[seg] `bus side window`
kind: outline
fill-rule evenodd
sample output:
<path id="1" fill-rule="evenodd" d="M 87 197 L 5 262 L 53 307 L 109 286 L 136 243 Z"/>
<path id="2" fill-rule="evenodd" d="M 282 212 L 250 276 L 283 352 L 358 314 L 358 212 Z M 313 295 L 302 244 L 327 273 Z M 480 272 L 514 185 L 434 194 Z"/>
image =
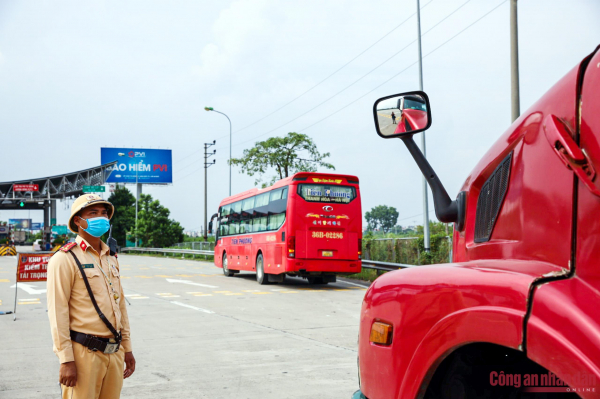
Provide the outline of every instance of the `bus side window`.
<path id="1" fill-rule="evenodd" d="M 283 223 L 285 219 L 285 213 L 279 213 L 281 214 L 270 215 L 269 217 L 269 221 L 268 230 L 276 230 L 280 228 Z"/>
<path id="2" fill-rule="evenodd" d="M 269 207 L 269 211 L 268 230 L 276 230 L 280 228 L 283 223 L 285 219 L 286 214 L 287 198 L 287 187 L 285 188 L 271 191 L 270 198 Z"/>
<path id="3" fill-rule="evenodd" d="M 255 232 L 259 232 L 266 231 L 267 229 L 267 219 L 266 215 L 261 217 L 255 217 L 252 221 L 252 231 Z"/>
<path id="4" fill-rule="evenodd" d="M 220 225 L 219 220 L 220 222 L 220 217 L 222 209 L 220 206 L 217 213 L 217 216 L 214 221 L 214 224 L 212 228 L 215 235 L 215 242 L 218 242 L 220 235 Z"/>
<path id="5" fill-rule="evenodd" d="M 229 224 L 229 235 L 232 235 L 239 234 L 239 229 L 240 225 L 239 221 L 234 221 Z"/>
<path id="6" fill-rule="evenodd" d="M 255 197 L 251 197 L 242 201 L 241 216 L 240 233 L 248 233 L 252 232 L 252 222 L 254 209 Z"/>
<path id="7" fill-rule="evenodd" d="M 270 193 L 266 192 L 267 193 L 260 194 L 255 197 L 255 202 L 253 212 L 253 232 L 258 232 L 266 230 L 266 218 L 268 214 L 269 197 Z"/>
<path id="8" fill-rule="evenodd" d="M 229 235 L 229 227 L 228 229 L 230 219 L 231 205 L 226 205 L 222 207 L 221 212 L 221 216 L 220 220 L 219 225 L 220 236 L 225 236 Z"/>

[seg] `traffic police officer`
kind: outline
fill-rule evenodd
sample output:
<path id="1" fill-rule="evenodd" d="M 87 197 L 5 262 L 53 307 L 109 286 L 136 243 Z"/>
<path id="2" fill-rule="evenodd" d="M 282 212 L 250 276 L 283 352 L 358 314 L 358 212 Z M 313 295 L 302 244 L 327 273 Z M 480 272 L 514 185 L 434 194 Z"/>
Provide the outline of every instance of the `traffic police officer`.
<path id="1" fill-rule="evenodd" d="M 124 378 L 128 378 L 135 370 L 135 359 L 132 352 L 128 317 L 120 279 L 119 266 L 116 255 L 111 253 L 109 247 L 99 238 L 109 230 L 109 219 L 115 214 L 113 205 L 97 195 L 85 194 L 74 200 L 67 228 L 78 235 L 75 242 L 63 246 L 48 262 L 47 296 L 48 308 L 54 350 L 60 361 L 59 381 L 61 385 L 63 398 L 77 398 L 112 399 L 119 398 Z"/>

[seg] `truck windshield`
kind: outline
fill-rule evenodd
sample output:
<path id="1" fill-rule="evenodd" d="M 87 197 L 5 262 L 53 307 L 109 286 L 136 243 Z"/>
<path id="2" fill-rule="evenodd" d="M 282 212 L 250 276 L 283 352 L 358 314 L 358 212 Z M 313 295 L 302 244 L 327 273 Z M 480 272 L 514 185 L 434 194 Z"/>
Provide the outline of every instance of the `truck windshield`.
<path id="1" fill-rule="evenodd" d="M 347 186 L 312 184 L 298 184 L 298 194 L 305 200 L 309 202 L 336 203 L 350 203 L 356 196 L 356 192 L 355 187 Z"/>
<path id="2" fill-rule="evenodd" d="M 405 98 L 404 100 L 403 109 L 411 109 L 423 111 L 427 111 L 425 103 L 421 101 L 417 101 L 409 98 Z"/>

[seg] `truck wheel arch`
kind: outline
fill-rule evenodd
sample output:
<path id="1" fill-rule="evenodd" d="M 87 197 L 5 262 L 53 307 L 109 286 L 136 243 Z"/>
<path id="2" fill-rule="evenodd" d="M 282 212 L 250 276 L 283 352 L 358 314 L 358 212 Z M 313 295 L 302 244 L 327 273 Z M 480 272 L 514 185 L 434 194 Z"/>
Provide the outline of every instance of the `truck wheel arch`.
<path id="1" fill-rule="evenodd" d="M 446 316 L 437 322 L 427 333 L 416 348 L 403 377 L 397 398 L 416 397 L 422 397 L 427 389 L 428 384 L 443 360 L 460 348 L 472 343 L 487 343 L 520 351 L 522 340 L 522 328 L 525 312 L 513 309 L 490 306 L 482 306 L 475 308 L 467 308 L 459 310 Z"/>

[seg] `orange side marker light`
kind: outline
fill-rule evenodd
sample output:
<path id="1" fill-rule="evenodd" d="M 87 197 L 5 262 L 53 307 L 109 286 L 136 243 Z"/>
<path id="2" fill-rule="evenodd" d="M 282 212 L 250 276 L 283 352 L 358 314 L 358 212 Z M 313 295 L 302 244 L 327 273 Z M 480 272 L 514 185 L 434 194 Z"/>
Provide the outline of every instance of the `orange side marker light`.
<path id="1" fill-rule="evenodd" d="M 371 329 L 370 338 L 370 342 L 381 345 L 389 346 L 392 342 L 392 338 L 393 326 L 389 324 L 381 322 L 374 322 Z"/>

